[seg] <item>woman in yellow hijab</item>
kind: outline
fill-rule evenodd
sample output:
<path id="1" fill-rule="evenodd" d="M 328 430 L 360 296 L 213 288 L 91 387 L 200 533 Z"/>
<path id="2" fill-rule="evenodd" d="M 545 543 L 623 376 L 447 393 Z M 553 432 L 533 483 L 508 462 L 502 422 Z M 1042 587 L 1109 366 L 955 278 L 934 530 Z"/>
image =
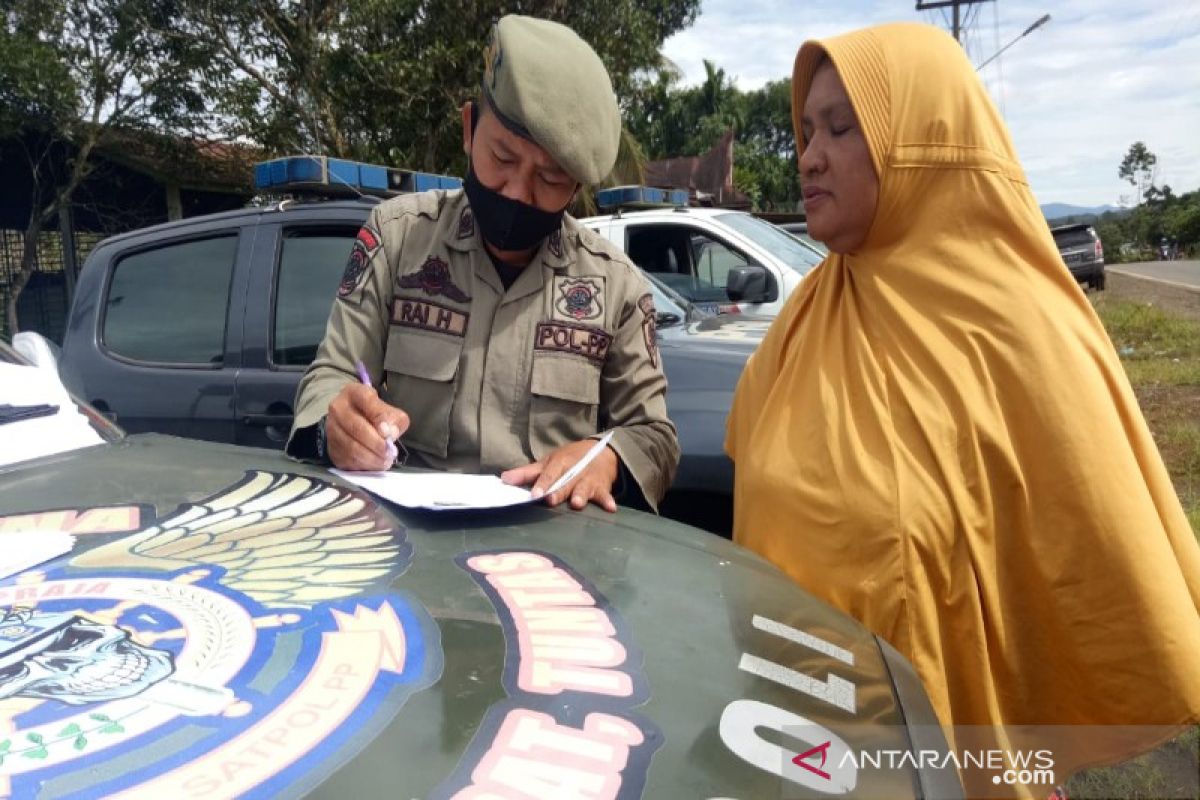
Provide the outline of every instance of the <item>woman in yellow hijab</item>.
<path id="1" fill-rule="evenodd" d="M 1114 350 L 1094 311 L 1063 264 L 1015 154 L 1006 128 L 958 44 L 939 29 L 896 23 L 802 45 L 793 74 L 793 116 L 809 231 L 833 252 L 791 298 L 741 378 L 728 424 L 726 449 L 735 462 L 735 539 L 775 563 L 804 587 L 856 617 L 900 649 L 916 665 L 943 725 L 1185 725 L 1200 717 L 1200 551 Z M 1114 731 L 1063 747 L 1055 761 L 1060 781 L 1080 766 L 1117 760 L 1157 744 L 1163 732 Z"/>

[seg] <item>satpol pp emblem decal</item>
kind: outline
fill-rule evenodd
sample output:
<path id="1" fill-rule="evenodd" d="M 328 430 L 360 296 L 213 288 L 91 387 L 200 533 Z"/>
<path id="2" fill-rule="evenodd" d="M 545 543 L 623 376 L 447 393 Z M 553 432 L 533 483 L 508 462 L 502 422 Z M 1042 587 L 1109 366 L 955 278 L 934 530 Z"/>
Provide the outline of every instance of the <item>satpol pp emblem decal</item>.
<path id="1" fill-rule="evenodd" d="M 433 683 L 441 669 L 439 634 L 427 612 L 411 599 L 386 587 L 411 561 L 411 545 L 371 500 L 351 490 L 299 475 L 251 472 L 240 482 L 126 536 L 90 548 L 87 536 L 77 540 L 78 551 L 43 571 L 26 571 L 0 590 L 0 795 L 31 796 L 59 780 L 87 797 L 127 792 L 146 797 L 221 796 L 272 797 L 295 793 L 366 744 L 414 692 Z M 105 758 L 123 767 L 97 770 Z"/>

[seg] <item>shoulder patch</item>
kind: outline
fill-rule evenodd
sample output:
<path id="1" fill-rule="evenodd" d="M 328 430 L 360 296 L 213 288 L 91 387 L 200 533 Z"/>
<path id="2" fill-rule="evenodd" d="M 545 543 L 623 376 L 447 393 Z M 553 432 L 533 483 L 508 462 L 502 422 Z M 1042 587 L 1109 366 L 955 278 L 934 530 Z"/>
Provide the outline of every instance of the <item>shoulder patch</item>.
<path id="1" fill-rule="evenodd" d="M 426 191 L 403 194 L 386 200 L 376 207 L 376 212 L 382 221 L 402 218 L 406 216 L 422 216 L 432 219 L 438 219 L 446 192 L 438 191 Z"/>
<path id="2" fill-rule="evenodd" d="M 364 225 L 359 231 L 352 245 L 350 254 L 338 291 L 338 297 L 344 299 L 349 297 L 360 285 L 363 277 L 366 273 L 371 257 L 379 247 L 381 242 L 379 234 L 368 225 Z"/>
<path id="3" fill-rule="evenodd" d="M 472 237 L 475 229 L 473 213 L 469 205 L 463 208 L 460 214 L 457 231 L 457 239 L 464 239 Z"/>
<path id="4" fill-rule="evenodd" d="M 575 240 L 578 246 L 590 254 L 614 263 L 624 264 L 632 270 L 637 269 L 624 251 L 599 233 L 585 226 L 579 225 L 575 231 Z"/>
<path id="5" fill-rule="evenodd" d="M 641 296 L 638 301 L 638 307 L 643 312 L 642 330 L 644 342 L 648 356 L 653 367 L 658 368 L 658 354 L 656 336 L 656 311 L 651 294 L 647 293 Z"/>

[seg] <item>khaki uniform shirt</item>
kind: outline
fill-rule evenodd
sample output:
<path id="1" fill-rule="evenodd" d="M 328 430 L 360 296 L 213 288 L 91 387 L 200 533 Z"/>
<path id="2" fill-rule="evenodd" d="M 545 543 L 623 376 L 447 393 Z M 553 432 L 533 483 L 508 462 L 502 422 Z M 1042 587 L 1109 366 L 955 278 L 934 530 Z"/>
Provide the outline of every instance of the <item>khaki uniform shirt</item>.
<path id="1" fill-rule="evenodd" d="M 654 310 L 646 279 L 621 252 L 567 215 L 506 292 L 486 251 L 464 193 L 436 191 L 395 197 L 377 206 L 357 237 L 319 352 L 300 383 L 289 453 L 299 430 L 315 425 L 327 412 L 328 405 L 347 383 L 356 380 L 356 360 L 362 360 L 384 400 L 408 413 L 412 424 L 401 441 L 429 467 L 454 471 L 494 472 L 527 464 L 568 443 L 614 430 L 611 445 L 650 504 L 656 507 L 673 479 L 679 456 L 676 432 L 666 413 L 666 384 L 655 341 Z"/>

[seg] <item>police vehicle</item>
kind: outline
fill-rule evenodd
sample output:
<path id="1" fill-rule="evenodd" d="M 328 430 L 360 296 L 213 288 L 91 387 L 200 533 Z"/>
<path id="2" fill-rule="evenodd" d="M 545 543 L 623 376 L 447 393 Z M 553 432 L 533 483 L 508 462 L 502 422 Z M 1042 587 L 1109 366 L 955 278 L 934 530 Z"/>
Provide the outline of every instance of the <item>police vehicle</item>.
<path id="1" fill-rule="evenodd" d="M 824 258 L 823 252 L 746 212 L 725 209 L 688 207 L 686 191 L 627 185 L 597 192 L 597 204 L 610 213 L 580 221 L 625 251 L 635 264 L 702 308 L 716 313 L 737 312 L 773 317 L 780 312 L 787 297 Z"/>
<path id="2" fill-rule="evenodd" d="M 854 621 L 812 597 L 759 557 L 720 538 L 637 510 L 572 512 L 535 504 L 478 513 L 411 511 L 378 499 L 326 470 L 288 460 L 280 452 L 152 434 L 128 435 L 63 389 L 51 358 L 35 367 L 0 340 L 0 786 L 8 797 L 281 798 L 763 798 L 770 797 L 961 798 L 955 770 L 936 757 L 948 751 L 927 697 L 906 659 Z"/>

